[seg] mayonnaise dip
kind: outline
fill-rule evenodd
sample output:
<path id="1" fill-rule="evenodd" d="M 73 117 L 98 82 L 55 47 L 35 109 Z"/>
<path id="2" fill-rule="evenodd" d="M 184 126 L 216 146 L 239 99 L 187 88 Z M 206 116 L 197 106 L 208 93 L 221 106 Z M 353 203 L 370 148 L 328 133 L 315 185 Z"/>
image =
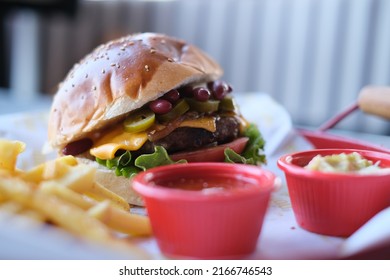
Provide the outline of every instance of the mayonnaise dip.
<path id="1" fill-rule="evenodd" d="M 336 173 L 350 173 L 367 174 L 389 172 L 390 168 L 382 168 L 379 166 L 380 162 L 378 161 L 374 163 L 373 161 L 364 158 L 357 152 L 350 153 L 345 153 L 335 154 L 324 156 L 318 155 L 313 158 L 304 168 L 309 170 L 325 172 Z"/>

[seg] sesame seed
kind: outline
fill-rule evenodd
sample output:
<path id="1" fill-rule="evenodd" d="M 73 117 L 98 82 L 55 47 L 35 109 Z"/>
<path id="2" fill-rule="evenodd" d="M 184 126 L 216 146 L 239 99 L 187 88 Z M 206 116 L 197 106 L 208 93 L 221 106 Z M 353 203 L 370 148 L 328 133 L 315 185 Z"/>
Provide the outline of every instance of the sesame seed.
<path id="1" fill-rule="evenodd" d="M 151 71 L 150 70 L 150 69 L 149 65 L 145 65 L 144 67 L 147 72 Z"/>
<path id="2" fill-rule="evenodd" d="M 95 86 L 94 85 L 92 89 L 95 91 L 97 90 L 97 87 Z"/>
<path id="3" fill-rule="evenodd" d="M 172 58 L 168 58 L 169 63 L 170 62 L 174 62 L 174 59 Z"/>
<path id="4" fill-rule="evenodd" d="M 115 67 L 116 65 L 116 63 L 112 63 L 111 66 Z"/>
<path id="5" fill-rule="evenodd" d="M 134 41 L 131 41 L 127 44 L 130 46 L 134 45 Z"/>
<path id="6" fill-rule="evenodd" d="M 105 74 L 106 71 L 103 69 L 102 70 L 102 74 Z"/>
<path id="7" fill-rule="evenodd" d="M 157 51 L 153 48 L 151 48 L 150 51 L 151 54 L 153 54 Z"/>
<path id="8" fill-rule="evenodd" d="M 87 75 L 86 73 L 85 78 L 88 78 L 88 74 Z"/>

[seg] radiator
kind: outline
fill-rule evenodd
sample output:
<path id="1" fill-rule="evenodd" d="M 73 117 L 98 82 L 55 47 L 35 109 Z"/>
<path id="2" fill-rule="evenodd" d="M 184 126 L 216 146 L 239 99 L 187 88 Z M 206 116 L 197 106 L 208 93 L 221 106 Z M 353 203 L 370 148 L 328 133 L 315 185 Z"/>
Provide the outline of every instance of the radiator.
<path id="1" fill-rule="evenodd" d="M 40 17 L 38 23 L 39 77 L 31 76 L 39 80 L 39 92 L 54 92 L 57 84 L 61 81 L 71 66 L 100 43 L 129 33 L 151 31 L 164 33 L 182 38 L 201 47 L 218 61 L 225 70 L 224 79 L 231 83 L 236 92 L 266 92 L 288 109 L 296 126 L 317 126 L 355 101 L 361 88 L 367 84 L 390 85 L 390 1 L 386 0 L 222 0 L 120 1 L 85 1 L 81 2 L 77 15 L 73 18 L 56 15 L 48 17 Z M 337 127 L 356 131 L 386 134 L 390 132 L 388 121 L 356 111 Z M 30 79 L 20 76 L 13 80 L 14 86 Z"/>

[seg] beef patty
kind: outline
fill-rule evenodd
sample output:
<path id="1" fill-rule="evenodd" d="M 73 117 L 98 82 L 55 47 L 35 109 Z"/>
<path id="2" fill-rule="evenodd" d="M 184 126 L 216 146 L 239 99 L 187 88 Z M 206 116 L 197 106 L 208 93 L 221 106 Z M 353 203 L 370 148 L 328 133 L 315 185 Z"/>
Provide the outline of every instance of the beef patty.
<path id="1" fill-rule="evenodd" d="M 234 117 L 218 117 L 216 121 L 216 131 L 213 132 L 200 128 L 180 127 L 176 129 L 171 133 L 165 137 L 153 142 L 148 141 L 144 145 L 138 152 L 141 154 L 144 153 L 152 153 L 154 150 L 154 146 L 162 146 L 170 153 L 172 153 L 187 150 L 192 150 L 207 146 L 227 143 L 232 141 L 238 137 L 240 125 L 239 121 Z"/>

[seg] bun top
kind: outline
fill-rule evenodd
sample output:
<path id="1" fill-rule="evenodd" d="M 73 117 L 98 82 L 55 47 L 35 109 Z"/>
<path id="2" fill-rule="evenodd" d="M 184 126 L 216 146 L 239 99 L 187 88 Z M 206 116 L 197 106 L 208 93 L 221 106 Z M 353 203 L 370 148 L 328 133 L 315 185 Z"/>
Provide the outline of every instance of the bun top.
<path id="1" fill-rule="evenodd" d="M 73 67 L 59 87 L 53 101 L 49 119 L 48 135 L 51 146 L 58 148 L 64 146 L 68 143 L 85 137 L 89 134 L 124 118 L 126 114 L 161 96 L 170 90 L 187 84 L 211 81 L 219 78 L 223 72 L 220 66 L 213 60 L 198 48 L 183 41 L 162 34 L 148 33 L 142 33 L 127 36 L 100 46 Z"/>

